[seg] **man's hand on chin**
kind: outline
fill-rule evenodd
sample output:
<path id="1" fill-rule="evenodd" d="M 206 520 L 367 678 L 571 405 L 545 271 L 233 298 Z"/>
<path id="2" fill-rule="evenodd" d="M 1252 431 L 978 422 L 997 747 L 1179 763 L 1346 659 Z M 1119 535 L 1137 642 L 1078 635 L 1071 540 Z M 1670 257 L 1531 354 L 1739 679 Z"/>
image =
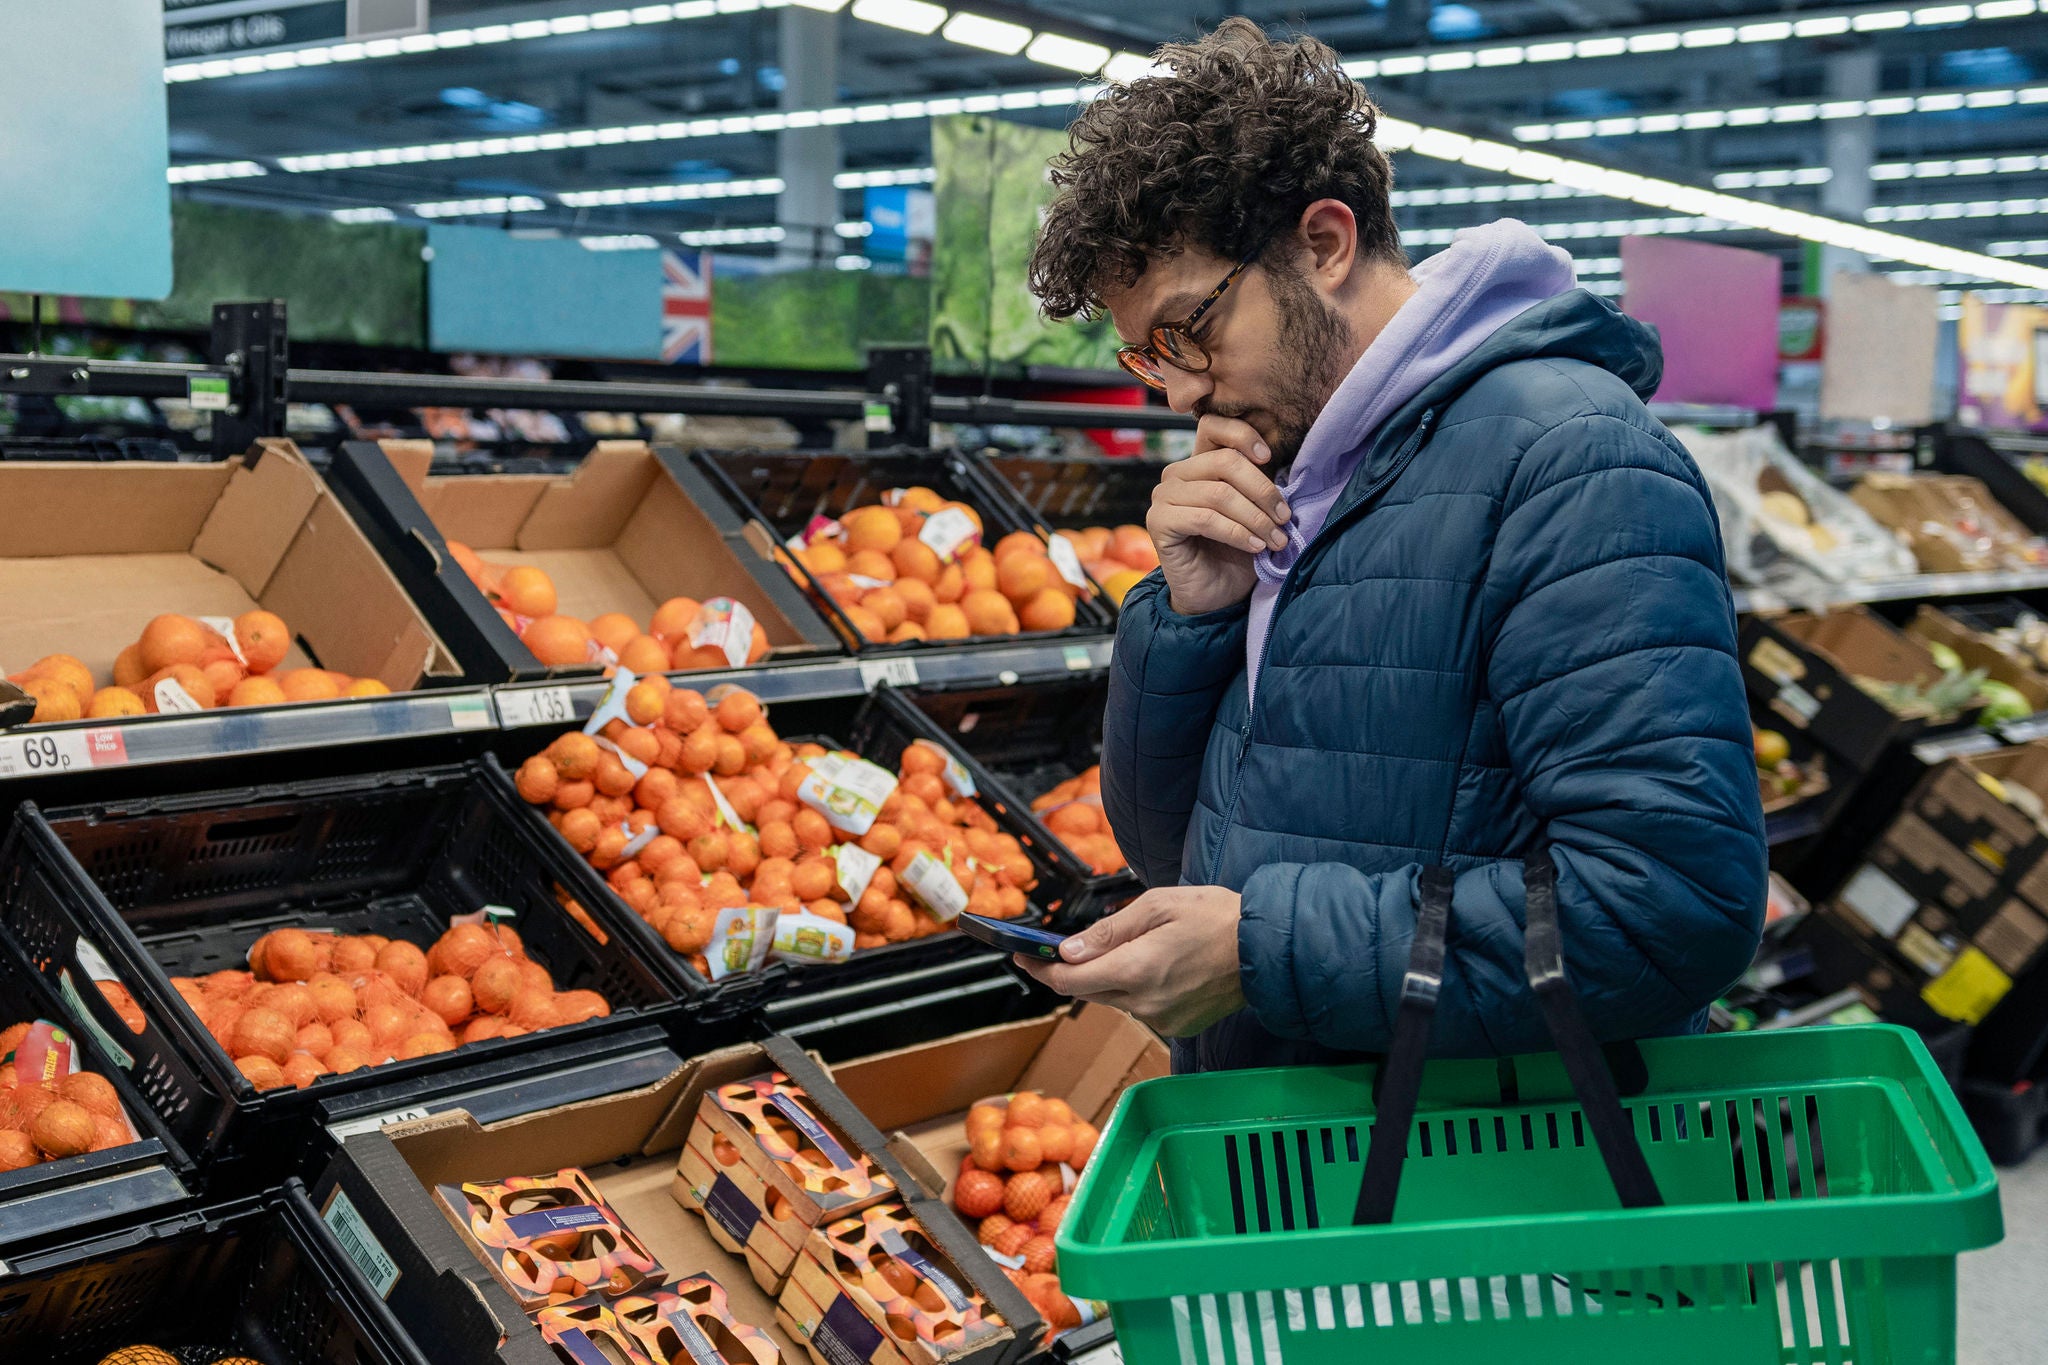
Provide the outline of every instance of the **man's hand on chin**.
<path id="1" fill-rule="evenodd" d="M 1048 963 L 1017 957 L 1016 962 L 1038 980 L 1059 993 L 1121 1009 L 1168 1037 L 1190 1037 L 1246 1005 L 1240 984 L 1237 934 L 1241 900 L 1237 893 L 1214 886 L 1166 888 L 1150 891 L 1061 944 L 1062 962 Z"/>

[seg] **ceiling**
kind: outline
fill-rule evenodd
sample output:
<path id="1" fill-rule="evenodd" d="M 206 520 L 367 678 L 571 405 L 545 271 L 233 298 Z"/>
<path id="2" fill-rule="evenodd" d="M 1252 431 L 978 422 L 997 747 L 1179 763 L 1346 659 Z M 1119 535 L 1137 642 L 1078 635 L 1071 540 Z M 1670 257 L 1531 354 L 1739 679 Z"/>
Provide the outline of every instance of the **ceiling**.
<path id="1" fill-rule="evenodd" d="M 2048 264 L 2048 13 L 2027 0 L 1927 5 L 1777 8 L 1693 0 L 1385 0 L 1379 5 L 1249 3 L 1240 10 L 1275 32 L 1313 32 L 1347 57 L 1375 61 L 1364 84 L 1402 117 L 1805 209 L 1825 210 L 1947 245 Z M 173 164 L 251 162 L 242 175 L 181 185 L 179 193 L 223 201 L 412 216 L 412 204 L 451 219 L 597 234 L 688 233 L 774 224 L 777 200 L 768 193 L 577 207 L 559 198 L 580 191 L 775 177 L 778 131 L 672 136 L 688 120 L 770 113 L 782 104 L 781 27 L 795 21 L 836 38 L 837 103 L 1046 90 L 1077 78 L 1021 54 L 1007 57 L 854 17 L 717 0 L 728 12 L 543 36 L 315 66 L 177 81 L 169 89 Z M 1600 273 L 1618 252 L 1617 233 L 1670 215 L 1404 154 L 1397 157 L 1400 220 L 1422 255 L 1454 229 L 1504 213 L 1549 225 Z M 1209 27 L 1228 11 L 1215 5 L 1168 0 L 1137 13 L 1112 3 L 965 3 L 965 9 L 1139 53 Z M 848 123 L 839 130 L 847 173 L 929 167 L 928 119 L 914 116 Z M 541 149 L 290 172 L 281 157 L 522 137 Z M 514 5 L 435 0 L 434 31 L 559 19 L 570 29 L 598 7 L 589 0 Z M 675 124 L 648 140 L 561 146 L 577 130 Z M 1854 158 L 1866 138 L 1880 177 L 1867 185 L 1828 178 L 1830 159 Z M 1052 107 L 1008 108 L 1001 116 L 1056 127 L 1071 113 L 1062 97 Z M 1798 243 L 1749 231 L 1712 239 L 1799 255 Z M 843 217 L 860 217 L 860 189 L 842 191 Z"/>

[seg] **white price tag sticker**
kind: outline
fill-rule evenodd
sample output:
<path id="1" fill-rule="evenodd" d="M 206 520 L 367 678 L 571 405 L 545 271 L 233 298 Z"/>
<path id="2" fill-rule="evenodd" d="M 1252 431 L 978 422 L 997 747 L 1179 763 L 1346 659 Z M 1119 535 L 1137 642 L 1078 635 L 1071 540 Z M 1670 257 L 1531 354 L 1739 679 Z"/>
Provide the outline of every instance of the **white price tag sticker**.
<path id="1" fill-rule="evenodd" d="M 957 798 L 971 798 L 977 795 L 977 787 L 971 774 L 962 762 L 952 754 L 941 751 L 945 764 L 941 775 L 944 786 Z"/>
<path id="2" fill-rule="evenodd" d="M 920 679 L 915 660 L 906 656 L 879 660 L 861 661 L 858 666 L 864 690 L 871 693 L 883 683 L 898 687 L 916 686 Z"/>
<path id="3" fill-rule="evenodd" d="M 1063 579 L 1073 587 L 1084 588 L 1088 587 L 1088 580 L 1072 542 L 1063 536 L 1055 534 L 1048 541 L 1049 557 Z"/>
<path id="4" fill-rule="evenodd" d="M 118 728 L 56 730 L 46 733 L 0 734 L 0 779 L 43 776 L 95 767 L 123 765 L 128 761 L 123 732 Z"/>
<path id="5" fill-rule="evenodd" d="M 937 554 L 942 563 L 949 563 L 956 559 L 965 549 L 978 542 L 979 532 L 973 520 L 959 507 L 949 507 L 928 516 L 919 534 L 919 539 Z"/>
<path id="6" fill-rule="evenodd" d="M 631 721 L 625 710 L 626 695 L 639 679 L 629 670 L 620 668 L 615 674 L 598 706 L 582 728 L 584 733 L 595 736 L 612 720 L 616 719 L 630 725 Z"/>
<path id="7" fill-rule="evenodd" d="M 798 801 L 825 816 L 832 827 L 860 836 L 871 830 L 881 807 L 895 791 L 899 779 L 885 769 L 844 751 L 823 755 L 810 762 L 811 772 L 798 788 Z"/>
<path id="8" fill-rule="evenodd" d="M 616 743 L 599 735 L 596 739 L 597 745 L 615 755 L 637 783 L 639 779 L 645 777 L 648 770 L 648 765 L 635 757 L 619 748 Z"/>
<path id="9" fill-rule="evenodd" d="M 966 909 L 969 897 L 951 871 L 928 851 L 920 851 L 900 876 L 899 881 L 940 920 L 950 922 Z"/>
<path id="10" fill-rule="evenodd" d="M 568 687 L 556 686 L 536 689 L 499 691 L 495 695 L 501 728 L 513 728 L 549 724 L 566 724 L 574 719 L 574 706 Z"/>
<path id="11" fill-rule="evenodd" d="M 163 678 L 155 684 L 153 691 L 159 713 L 165 714 L 196 713 L 204 709 L 174 678 Z"/>
<path id="12" fill-rule="evenodd" d="M 755 621 L 751 612 L 745 605 L 727 597 L 715 597 L 703 603 L 690 629 L 690 638 L 693 648 L 712 647 L 722 651 L 730 667 L 737 668 L 745 665 L 751 651 Z"/>
<path id="13" fill-rule="evenodd" d="M 837 882 L 846 893 L 850 904 L 857 904 L 868 888 L 874 875 L 882 866 L 882 859 L 857 845 L 848 843 L 837 846 L 833 851 Z"/>
<path id="14" fill-rule="evenodd" d="M 247 659 L 240 645 L 235 632 L 234 618 L 222 616 L 202 616 L 197 618 L 201 623 L 221 635 L 239 663 L 247 668 Z"/>
<path id="15" fill-rule="evenodd" d="M 81 935 L 75 941 L 74 949 L 78 962 L 89 978 L 96 982 L 118 982 L 119 978 L 95 943 Z"/>

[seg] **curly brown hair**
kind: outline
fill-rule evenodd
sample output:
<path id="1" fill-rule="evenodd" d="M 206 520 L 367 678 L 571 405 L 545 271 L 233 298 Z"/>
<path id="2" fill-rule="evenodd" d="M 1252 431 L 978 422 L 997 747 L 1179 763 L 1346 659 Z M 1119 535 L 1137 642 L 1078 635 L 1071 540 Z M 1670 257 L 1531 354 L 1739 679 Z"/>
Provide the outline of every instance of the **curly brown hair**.
<path id="1" fill-rule="evenodd" d="M 1104 290 L 1130 287 L 1150 261 L 1196 246 L 1236 261 L 1298 219 L 1309 204 L 1325 197 L 1345 203 L 1356 215 L 1364 257 L 1406 265 L 1390 206 L 1392 165 L 1372 140 L 1380 113 L 1362 88 L 1343 72 L 1334 51 L 1311 37 L 1276 42 L 1250 20 L 1233 16 L 1199 41 L 1164 46 L 1156 60 L 1172 73 L 1109 86 L 1071 125 L 1069 149 L 1052 159 L 1049 176 L 1060 191 L 1049 209 L 1030 262 L 1028 282 L 1050 318 L 1097 315 Z"/>

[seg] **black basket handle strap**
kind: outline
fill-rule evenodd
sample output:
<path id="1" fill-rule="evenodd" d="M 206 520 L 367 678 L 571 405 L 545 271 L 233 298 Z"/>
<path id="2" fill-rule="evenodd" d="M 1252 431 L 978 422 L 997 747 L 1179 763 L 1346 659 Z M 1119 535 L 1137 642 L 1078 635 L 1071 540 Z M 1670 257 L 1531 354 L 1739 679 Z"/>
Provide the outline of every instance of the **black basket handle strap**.
<path id="1" fill-rule="evenodd" d="M 1441 984 L 1454 875 L 1445 867 L 1424 868 L 1419 880 L 1419 909 L 1388 1058 L 1375 1079 L 1376 1107 L 1363 1178 L 1352 1221 L 1360 1226 L 1391 1222 L 1407 1151 L 1409 1132 L 1419 1094 L 1423 1066 Z"/>
<path id="2" fill-rule="evenodd" d="M 1656 1207 L 1663 1202 L 1626 1112 L 1621 1108 L 1613 1074 L 1585 1020 L 1565 972 L 1555 898 L 1556 869 L 1547 849 L 1539 849 L 1525 864 L 1526 925 L 1525 964 L 1532 990 L 1623 1207 Z M 1389 1053 L 1374 1082 L 1375 1116 L 1353 1222 L 1359 1226 L 1392 1222 L 1442 977 L 1454 873 L 1434 866 L 1421 873 L 1417 921 Z M 1640 1055 L 1631 1048 L 1615 1059 L 1627 1066 L 1632 1093 L 1643 1086 Z M 1511 1065 L 1502 1071 L 1503 1102 L 1517 1086 Z"/>
<path id="3" fill-rule="evenodd" d="M 1623 1208 L 1661 1207 L 1663 1201 L 1631 1123 L 1621 1106 L 1614 1075 L 1584 1017 L 1565 970 L 1555 896 L 1556 868 L 1548 848 L 1541 848 L 1525 863 L 1525 964 L 1530 984 Z"/>

